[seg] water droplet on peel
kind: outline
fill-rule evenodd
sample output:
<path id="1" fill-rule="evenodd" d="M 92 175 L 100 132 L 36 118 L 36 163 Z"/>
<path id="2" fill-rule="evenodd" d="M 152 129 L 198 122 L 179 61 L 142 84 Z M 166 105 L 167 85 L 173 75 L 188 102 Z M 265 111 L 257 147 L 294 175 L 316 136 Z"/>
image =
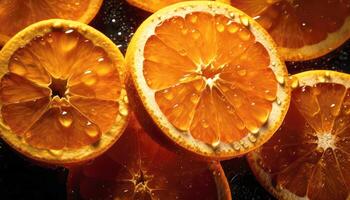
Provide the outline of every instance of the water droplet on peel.
<path id="1" fill-rule="evenodd" d="M 277 105 L 281 105 L 281 102 L 278 98 L 276 101 Z"/>
<path id="2" fill-rule="evenodd" d="M 99 133 L 99 132 L 98 128 L 89 121 L 86 123 L 85 130 L 86 134 L 91 137 L 96 137 Z"/>
<path id="3" fill-rule="evenodd" d="M 244 26 L 248 26 L 249 24 L 249 19 L 245 16 L 240 16 L 240 21 Z"/>
<path id="4" fill-rule="evenodd" d="M 63 150 L 59 150 L 49 149 L 48 152 L 55 156 L 61 156 L 63 154 Z"/>
<path id="5" fill-rule="evenodd" d="M 84 73 L 83 78 L 82 76 L 81 80 L 85 85 L 90 86 L 94 85 L 97 81 L 97 77 L 96 77 L 95 73 L 94 73 L 90 70 L 86 70 Z"/>
<path id="6" fill-rule="evenodd" d="M 255 143 L 257 140 L 255 136 L 251 135 L 248 136 L 249 141 L 252 141 L 250 142 Z"/>
<path id="7" fill-rule="evenodd" d="M 220 140 L 217 140 L 213 142 L 212 143 L 211 145 L 215 148 L 219 146 L 220 142 Z"/>
<path id="8" fill-rule="evenodd" d="M 299 87 L 299 80 L 297 78 L 293 77 L 292 79 L 291 86 L 294 90 L 295 89 Z"/>
<path id="9" fill-rule="evenodd" d="M 237 151 L 239 151 L 241 147 L 240 146 L 238 143 L 234 143 L 233 148 Z"/>
<path id="10" fill-rule="evenodd" d="M 128 114 L 128 109 L 124 107 L 122 107 L 119 109 L 119 113 L 123 116 L 127 116 Z"/>
<path id="11" fill-rule="evenodd" d="M 277 82 L 282 85 L 284 85 L 285 81 L 284 77 L 282 76 L 278 76 L 277 74 L 276 78 Z"/>
<path id="12" fill-rule="evenodd" d="M 60 123 L 62 126 L 67 128 L 70 127 L 73 121 L 73 119 L 71 115 L 71 114 L 66 111 L 62 111 L 59 116 L 58 119 Z"/>

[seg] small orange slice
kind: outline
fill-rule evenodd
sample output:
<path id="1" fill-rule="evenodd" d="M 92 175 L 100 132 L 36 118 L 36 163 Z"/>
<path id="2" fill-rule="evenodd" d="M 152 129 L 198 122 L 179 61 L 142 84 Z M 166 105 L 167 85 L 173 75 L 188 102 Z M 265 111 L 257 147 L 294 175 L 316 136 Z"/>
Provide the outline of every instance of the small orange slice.
<path id="1" fill-rule="evenodd" d="M 271 139 L 255 152 L 248 154 L 251 167 L 261 184 L 279 199 L 291 200 L 298 199 L 323 200 L 342 200 L 349 199 L 350 191 L 349 187 L 350 183 L 350 148 L 349 144 L 350 132 L 349 126 L 350 122 L 350 75 L 331 71 L 309 71 L 292 76 L 292 82 L 293 88 L 291 106 L 288 112 L 284 123 L 279 130 Z"/>
<path id="2" fill-rule="evenodd" d="M 74 20 L 79 21 L 85 23 L 89 23 L 95 16 L 99 10 L 103 0 L 2 0 L 0 3 L 0 45 L 2 45 L 18 32 L 29 25 L 39 21 L 54 18 L 58 18 Z"/>
<path id="3" fill-rule="evenodd" d="M 256 20 L 269 32 L 276 42 L 283 57 L 287 60 L 306 60 L 316 58 L 326 54 L 338 47 L 350 38 L 350 0 L 218 0 L 220 1 L 227 2 L 245 12 Z"/>
<path id="4" fill-rule="evenodd" d="M 27 156 L 40 161 L 63 164 L 82 161 L 96 156 L 100 154 L 115 142 L 123 130 L 127 121 L 128 109 L 126 102 L 127 98 L 123 84 L 124 74 L 124 59 L 117 47 L 106 37 L 101 33 L 86 25 L 78 22 L 62 20 L 49 20 L 33 24 L 16 35 L 4 46 L 0 54 L 0 65 L 1 83 L 0 87 L 1 109 L 1 134 L 4 140 L 16 149 Z"/>
<path id="5" fill-rule="evenodd" d="M 80 168 L 71 169 L 68 178 L 68 194 L 71 199 L 87 199 L 91 200 L 104 199 L 147 200 L 158 199 L 175 200 L 179 199 L 184 200 L 231 200 L 231 195 L 227 180 L 219 162 L 213 162 L 209 163 L 201 161 L 189 160 L 160 146 L 150 138 L 133 117 L 126 131 L 113 147 L 104 154 L 89 164 Z"/>
<path id="6" fill-rule="evenodd" d="M 128 48 L 126 59 L 135 92 L 129 95 L 141 100 L 143 106 L 154 122 L 164 134 L 178 145 L 198 155 L 219 159 L 241 155 L 259 146 L 269 139 L 282 122 L 287 109 L 289 105 L 290 93 L 289 83 L 285 81 L 287 74 L 286 68 L 277 55 L 275 45 L 272 40 L 259 24 L 240 11 L 228 5 L 216 2 L 187 2 L 176 4 L 161 10 L 146 20 L 137 31 Z"/>

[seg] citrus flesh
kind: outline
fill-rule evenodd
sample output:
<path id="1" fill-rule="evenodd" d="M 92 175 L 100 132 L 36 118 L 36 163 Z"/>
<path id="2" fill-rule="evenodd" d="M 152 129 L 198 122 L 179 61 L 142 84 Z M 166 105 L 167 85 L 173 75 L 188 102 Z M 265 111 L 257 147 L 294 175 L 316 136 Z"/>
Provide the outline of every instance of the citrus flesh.
<path id="1" fill-rule="evenodd" d="M 262 143 L 270 137 L 283 119 L 285 110 L 289 103 L 289 85 L 284 80 L 287 75 L 285 67 L 278 57 L 272 41 L 258 24 L 239 11 L 225 4 L 210 2 L 192 2 L 174 5 L 155 14 L 145 22 L 136 33 L 129 47 L 126 57 L 131 74 L 139 96 L 153 119 L 165 134 L 182 146 L 203 155 L 217 157 L 231 156 L 243 153 Z"/>
<path id="2" fill-rule="evenodd" d="M 97 13 L 103 1 L 101 0 L 56 0 L 52 1 L 44 0 L 25 0 L 27 1 L 19 0 L 5 0 L 0 2 L 0 22 L 2 25 L 0 28 L 0 44 L 3 44 L 7 41 L 14 35 L 21 30 L 29 25 L 42 20 L 54 18 L 58 18 L 74 20 L 86 23 L 89 23 L 94 17 Z"/>
<path id="3" fill-rule="evenodd" d="M 2 129 L 6 130 L 3 134 L 4 138 L 21 151 L 38 159 L 48 160 L 54 162 L 70 162 L 75 151 L 77 161 L 83 157 L 87 157 L 111 145 L 119 136 L 127 115 L 127 108 L 124 101 L 120 102 L 125 96 L 122 82 L 123 68 L 123 58 L 118 49 L 111 44 L 109 40 L 93 29 L 77 22 L 57 20 L 51 20 L 36 24 L 23 31 L 12 39 L 3 49 L 0 55 L 2 76 L 0 88 Z M 106 46 L 97 45 L 94 38 L 105 40 Z M 52 157 L 44 151 L 53 151 L 60 154 Z M 25 42 L 19 39 L 27 36 Z M 84 148 L 87 152 L 81 152 Z"/>
<path id="4" fill-rule="evenodd" d="M 350 1 L 348 0 L 296 0 L 220 0 L 228 2 L 232 5 L 245 12 L 249 15 L 254 18 L 269 32 L 276 42 L 280 49 L 281 54 L 288 60 L 306 60 L 319 57 L 335 49 L 347 40 L 350 36 Z"/>
<path id="5" fill-rule="evenodd" d="M 126 131 L 113 147 L 101 156 L 88 165 L 84 166 L 79 169 L 72 169 L 68 177 L 68 194 L 72 194 L 71 198 L 88 199 L 137 199 L 141 200 L 162 199 L 167 199 L 172 200 L 179 199 L 188 200 L 193 199 L 214 200 L 218 199 L 223 200 L 227 200 L 231 199 L 230 191 L 223 170 L 218 162 L 213 162 L 209 163 L 185 158 L 162 147 L 154 141 L 151 138 L 142 128 L 134 118 L 132 118 Z"/>
<path id="6" fill-rule="evenodd" d="M 349 191 L 348 187 L 350 183 L 349 174 L 350 159 L 349 155 L 349 140 L 350 88 L 350 75 L 329 71 L 310 71 L 294 75 L 292 80 L 294 83 L 295 88 L 292 92 L 292 99 L 290 108 L 285 119 L 284 123 L 274 136 L 258 150 L 253 152 L 248 156 L 250 164 L 259 181 L 273 194 L 280 199 L 300 199 L 302 198 L 314 200 L 333 199 L 348 199 L 349 195 Z"/>

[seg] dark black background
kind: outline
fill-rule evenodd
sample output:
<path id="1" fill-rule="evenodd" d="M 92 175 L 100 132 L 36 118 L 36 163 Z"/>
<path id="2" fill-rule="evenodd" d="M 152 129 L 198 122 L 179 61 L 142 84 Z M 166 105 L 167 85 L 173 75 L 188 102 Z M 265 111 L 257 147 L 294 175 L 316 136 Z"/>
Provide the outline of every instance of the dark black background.
<path id="1" fill-rule="evenodd" d="M 54 200 L 66 199 L 65 182 L 69 170 L 60 167 L 52 168 L 38 166 L 15 152 L 0 140 L 0 199 L 3 200 L 39 200 L 43 199 Z M 95 20 L 90 24 L 104 33 L 116 43 L 124 54 L 130 39 L 140 23 L 150 14 L 128 5 L 122 0 L 105 0 L 103 5 Z M 240 200 L 270 200 L 274 199 L 261 187 L 252 174 L 244 157 L 222 162 L 222 164 L 230 185 L 233 199 Z M 327 55 L 319 59 L 306 62 L 291 62 L 287 63 L 288 69 L 291 74 L 312 69 L 330 69 L 350 73 L 350 41 L 349 41 L 341 47 Z"/>

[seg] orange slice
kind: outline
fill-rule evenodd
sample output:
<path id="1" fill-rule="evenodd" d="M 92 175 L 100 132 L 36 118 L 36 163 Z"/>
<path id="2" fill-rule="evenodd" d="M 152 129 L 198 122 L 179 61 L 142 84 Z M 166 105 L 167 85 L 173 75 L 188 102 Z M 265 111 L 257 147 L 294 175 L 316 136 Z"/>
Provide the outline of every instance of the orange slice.
<path id="1" fill-rule="evenodd" d="M 126 57 L 128 68 L 132 79 L 130 84 L 137 92 L 130 92 L 130 96 L 141 101 L 144 108 L 164 134 L 178 145 L 200 156 L 222 159 L 241 155 L 257 147 L 267 141 L 278 128 L 283 120 L 284 116 L 289 105 L 290 93 L 289 83 L 284 81 L 288 74 L 284 64 L 278 57 L 275 46 L 272 40 L 259 24 L 240 11 L 228 5 L 216 2 L 187 2 L 176 4 L 161 10 L 150 17 L 138 29 L 129 46 Z"/>
<path id="2" fill-rule="evenodd" d="M 218 0 L 220 1 L 227 2 L 245 12 L 256 20 L 269 32 L 276 42 L 283 57 L 287 60 L 295 61 L 313 59 L 324 55 L 338 47 L 350 38 L 350 0 L 259 0 Z"/>
<path id="3" fill-rule="evenodd" d="M 185 200 L 199 199 L 208 200 L 231 200 L 231 195 L 227 180 L 219 162 L 207 162 L 185 159 L 181 156 L 162 147 L 152 140 L 149 135 L 145 132 L 133 117 L 126 131 L 121 138 L 115 145 L 104 154 L 89 164 L 80 168 L 71 169 L 68 178 L 68 196 L 72 199 L 87 199 L 91 200 L 98 199 L 135 199 L 144 200 L 159 199 L 174 200 L 178 199 Z"/>
<path id="4" fill-rule="evenodd" d="M 40 161 L 63 164 L 82 161 L 99 155 L 114 143 L 118 139 L 126 124 L 128 112 L 126 92 L 123 85 L 124 77 L 124 59 L 118 48 L 106 37 L 101 33 L 86 25 L 78 22 L 62 20 L 49 20 L 33 24 L 16 35 L 4 46 L 0 54 L 0 65 L 1 83 L 0 87 L 1 109 L 1 124 L 0 128 L 3 139 L 16 149 L 27 156 Z"/>
<path id="5" fill-rule="evenodd" d="M 249 161 L 252 169 L 263 186 L 279 199 L 297 199 L 326 200 L 333 199 L 342 200 L 349 199 L 350 189 L 349 190 L 350 180 L 350 154 L 349 141 L 350 131 L 349 127 L 350 121 L 350 75 L 331 71 L 310 71 L 298 74 L 292 77 L 292 84 L 295 89 L 292 92 L 292 97 L 291 106 L 288 112 L 284 123 L 276 134 L 271 139 L 255 152 L 249 154 Z"/>
<path id="6" fill-rule="evenodd" d="M 0 45 L 2 45 L 18 32 L 29 25 L 42 20 L 54 18 L 58 18 L 74 20 L 79 21 L 84 23 L 88 23 L 94 18 L 102 4 L 103 0 L 39 0 L 41 1 L 33 0 L 5 0 L 0 2 Z"/>
<path id="7" fill-rule="evenodd" d="M 148 1 L 142 0 L 127 0 L 128 3 L 134 6 L 149 12 L 153 12 L 152 13 L 164 7 L 177 3 L 186 1 L 190 1 L 188 0 L 146 0 Z M 199 0 L 191 0 L 194 1 L 201 1 Z M 211 1 L 215 1 L 213 0 L 208 0 Z"/>

